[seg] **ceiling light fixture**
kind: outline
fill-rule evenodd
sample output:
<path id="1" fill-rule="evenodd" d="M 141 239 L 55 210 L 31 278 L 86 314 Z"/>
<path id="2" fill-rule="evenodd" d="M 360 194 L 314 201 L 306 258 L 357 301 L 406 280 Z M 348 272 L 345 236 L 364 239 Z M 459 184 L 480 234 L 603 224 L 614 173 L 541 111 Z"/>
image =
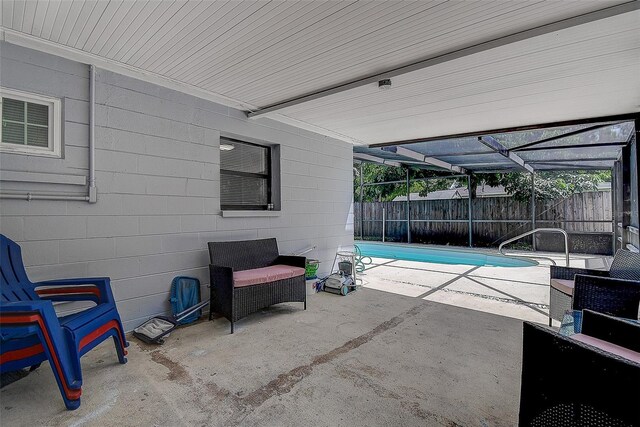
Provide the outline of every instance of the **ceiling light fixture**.
<path id="1" fill-rule="evenodd" d="M 390 89 L 392 84 L 391 79 L 384 79 L 378 81 L 378 88 L 381 90 L 386 90 Z"/>
<path id="2" fill-rule="evenodd" d="M 230 151 L 234 149 L 235 147 L 234 145 L 228 144 L 220 144 L 220 150 L 223 151 Z"/>

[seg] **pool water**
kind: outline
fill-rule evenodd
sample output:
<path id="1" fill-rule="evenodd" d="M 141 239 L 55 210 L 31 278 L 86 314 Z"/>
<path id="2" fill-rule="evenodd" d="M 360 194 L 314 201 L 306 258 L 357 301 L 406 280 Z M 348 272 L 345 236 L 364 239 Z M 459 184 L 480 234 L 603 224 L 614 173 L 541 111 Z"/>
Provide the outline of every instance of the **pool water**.
<path id="1" fill-rule="evenodd" d="M 390 244 L 363 243 L 361 242 L 356 244 L 360 249 L 363 256 L 413 261 L 427 262 L 445 264 L 457 264 L 477 266 L 512 267 L 528 267 L 538 265 L 536 261 L 525 259 L 484 253 L 479 251 L 469 250 L 461 250 L 442 248 L 410 246 L 406 245 Z"/>

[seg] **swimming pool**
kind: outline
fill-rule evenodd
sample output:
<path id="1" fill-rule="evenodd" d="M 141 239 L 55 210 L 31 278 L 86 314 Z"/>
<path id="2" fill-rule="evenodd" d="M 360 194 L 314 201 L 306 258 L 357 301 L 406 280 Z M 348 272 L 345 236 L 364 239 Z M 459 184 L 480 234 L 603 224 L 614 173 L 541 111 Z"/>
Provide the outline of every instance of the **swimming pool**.
<path id="1" fill-rule="evenodd" d="M 458 264 L 478 266 L 513 267 L 528 267 L 538 265 L 536 261 L 499 255 L 488 254 L 483 252 L 470 250 L 457 250 L 455 249 L 426 247 L 391 244 L 364 243 L 360 242 L 356 244 L 360 249 L 363 256 L 367 256 L 381 258 L 438 263 L 445 264 Z"/>

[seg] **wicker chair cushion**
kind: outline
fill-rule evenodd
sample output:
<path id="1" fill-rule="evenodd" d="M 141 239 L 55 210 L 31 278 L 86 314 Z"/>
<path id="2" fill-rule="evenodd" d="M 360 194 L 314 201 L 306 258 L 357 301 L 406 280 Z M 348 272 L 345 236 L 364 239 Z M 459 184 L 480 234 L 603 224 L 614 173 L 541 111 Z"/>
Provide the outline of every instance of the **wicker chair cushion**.
<path id="1" fill-rule="evenodd" d="M 583 343 L 596 347 L 600 349 L 621 357 L 635 362 L 640 364 L 640 353 L 634 351 L 621 346 L 616 345 L 600 339 L 592 337 L 588 335 L 580 334 L 576 334 L 571 336 L 571 338 Z"/>
<path id="2" fill-rule="evenodd" d="M 558 279 L 552 278 L 550 281 L 550 285 L 554 288 L 567 295 L 573 295 L 574 286 L 575 284 L 573 280 Z"/>
<path id="3" fill-rule="evenodd" d="M 234 287 L 241 287 L 267 283 L 291 278 L 303 275 L 305 274 L 305 269 L 299 267 L 295 267 L 284 265 L 274 265 L 272 266 L 233 272 Z"/>
<path id="4" fill-rule="evenodd" d="M 640 253 L 633 253 L 629 251 L 620 249 L 616 253 L 610 268 L 609 273 L 610 277 L 614 278 L 638 281 L 640 281 Z"/>

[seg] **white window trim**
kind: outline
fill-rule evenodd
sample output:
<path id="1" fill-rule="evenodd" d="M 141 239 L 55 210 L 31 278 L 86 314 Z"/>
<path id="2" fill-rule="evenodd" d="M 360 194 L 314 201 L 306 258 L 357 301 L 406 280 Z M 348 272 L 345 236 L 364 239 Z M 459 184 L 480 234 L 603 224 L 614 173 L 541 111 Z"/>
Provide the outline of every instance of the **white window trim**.
<path id="1" fill-rule="evenodd" d="M 0 147 L 0 152 L 38 156 L 61 158 L 61 129 L 62 125 L 61 116 L 61 103 L 60 99 L 2 87 L 0 87 L 0 116 L 1 114 L 1 97 L 6 97 L 22 101 L 44 105 L 48 106 L 49 117 L 48 118 L 49 124 L 48 147 L 37 147 L 18 144 L 4 143 L 0 142 Z M 0 123 L 0 141 L 2 136 L 2 127 Z"/>

